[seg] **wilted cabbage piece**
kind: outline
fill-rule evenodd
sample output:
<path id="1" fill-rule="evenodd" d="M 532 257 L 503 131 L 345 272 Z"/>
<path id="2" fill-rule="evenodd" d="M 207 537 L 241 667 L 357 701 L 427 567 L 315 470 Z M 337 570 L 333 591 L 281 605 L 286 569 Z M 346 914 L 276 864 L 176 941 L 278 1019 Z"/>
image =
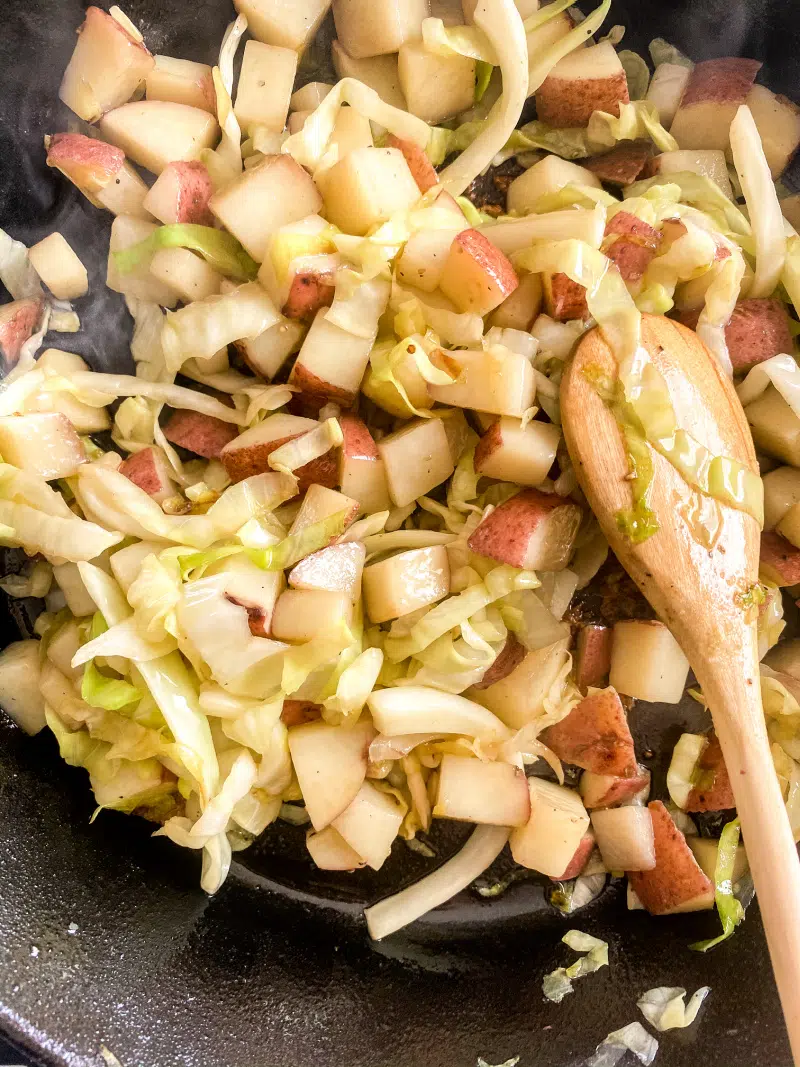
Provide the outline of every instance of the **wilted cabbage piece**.
<path id="1" fill-rule="evenodd" d="M 587 1067 L 614 1067 L 628 1051 L 632 1052 L 645 1067 L 649 1067 L 655 1058 L 659 1045 L 658 1041 L 649 1034 L 640 1023 L 634 1022 L 609 1034 L 597 1048 L 594 1055 L 587 1063 Z"/>
<path id="2" fill-rule="evenodd" d="M 545 976 L 543 983 L 543 992 L 546 998 L 556 1003 L 560 1003 L 566 995 L 572 992 L 572 981 L 608 965 L 608 943 L 577 930 L 569 930 L 561 940 L 575 951 L 586 954 L 568 968 L 559 968 Z"/>
<path id="3" fill-rule="evenodd" d="M 699 988 L 690 998 L 688 1003 L 685 1002 L 686 990 L 681 987 L 657 987 L 649 990 L 640 997 L 637 1004 L 648 1022 L 658 1030 L 663 1031 L 687 1027 L 693 1023 L 705 998 L 711 992 L 710 987 L 705 986 Z"/>

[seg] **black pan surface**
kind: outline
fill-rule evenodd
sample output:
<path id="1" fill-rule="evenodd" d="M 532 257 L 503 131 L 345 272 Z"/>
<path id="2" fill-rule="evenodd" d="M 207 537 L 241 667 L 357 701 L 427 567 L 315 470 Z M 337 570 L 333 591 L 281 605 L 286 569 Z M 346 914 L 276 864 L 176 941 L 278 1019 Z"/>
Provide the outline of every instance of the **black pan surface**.
<path id="1" fill-rule="evenodd" d="M 469 891 L 384 944 L 369 943 L 361 914 L 364 905 L 413 880 L 455 851 L 466 832 L 456 827 L 434 839 L 438 859 L 428 861 L 399 845 L 382 871 L 338 879 L 314 872 L 302 846 L 302 831 L 282 826 L 239 857 L 226 884 L 213 900 L 200 893 L 196 860 L 162 839 L 152 840 L 146 823 L 110 812 L 88 824 L 93 807 L 84 773 L 61 764 L 51 737 L 27 738 L 0 714 L 0 1029 L 37 1063 L 67 1067 L 102 1067 L 104 1046 L 126 1067 L 470 1067 L 479 1056 L 494 1064 L 519 1055 L 521 1067 L 580 1067 L 607 1033 L 638 1018 L 637 997 L 655 985 L 711 986 L 712 992 L 693 1028 L 663 1035 L 657 1065 L 672 1067 L 789 1067 L 791 1062 L 756 905 L 735 937 L 704 957 L 688 950 L 688 943 L 717 931 L 712 913 L 659 920 L 627 911 L 622 883 L 613 884 L 590 906 L 567 920 L 546 903 L 542 882 L 522 881 L 491 902 Z M 76 0 L 0 0 L 0 225 L 29 244 L 57 228 L 73 243 L 90 269 L 91 295 L 77 304 L 84 330 L 76 336 L 52 335 L 47 344 L 82 352 L 97 370 L 127 369 L 130 322 L 120 298 L 102 286 L 110 219 L 44 166 L 42 135 L 66 127 L 56 93 L 85 5 Z M 666 36 L 696 59 L 738 53 L 764 60 L 760 81 L 800 100 L 800 7 L 779 1 L 739 0 L 631 3 L 612 12 L 628 29 L 625 46 L 643 51 L 652 36 Z M 124 9 L 144 31 L 150 50 L 212 62 L 232 11 L 227 0 L 193 0 L 189 5 L 130 0 Z M 560 1006 L 546 1002 L 540 992 L 543 975 L 573 958 L 559 938 L 573 926 L 609 941 L 612 966 L 580 981 Z M 681 728 L 703 728 L 702 711 L 690 700 L 678 707 L 638 705 L 631 716 L 638 751 L 662 786 L 665 766 L 646 754 L 674 741 Z M 0 642 L 7 643 L 19 633 L 13 616 L 0 606 Z"/>

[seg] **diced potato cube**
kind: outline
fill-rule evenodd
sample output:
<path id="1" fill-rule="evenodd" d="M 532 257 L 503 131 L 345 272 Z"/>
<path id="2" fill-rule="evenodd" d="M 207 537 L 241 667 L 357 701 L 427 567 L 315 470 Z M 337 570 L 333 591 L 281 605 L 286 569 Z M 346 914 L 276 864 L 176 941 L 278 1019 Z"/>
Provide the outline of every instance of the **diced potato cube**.
<path id="1" fill-rule="evenodd" d="M 469 547 L 473 552 L 519 568 L 531 570 L 553 571 L 566 569 L 583 515 L 582 507 L 555 494 L 546 494 L 533 489 L 526 489 L 503 503 L 482 520 L 468 540 Z"/>
<path id="2" fill-rule="evenodd" d="M 383 101 L 405 111 L 406 103 L 400 86 L 398 68 L 398 58 L 396 54 L 378 56 L 366 58 L 357 58 L 349 55 L 338 39 L 332 42 L 332 56 L 334 67 L 339 78 L 351 77 L 364 83 L 378 93 Z"/>
<path id="3" fill-rule="evenodd" d="M 655 620 L 628 620 L 615 623 L 609 684 L 620 693 L 646 701 L 675 704 L 681 701 L 689 670 L 689 662 L 675 639 L 664 624 Z"/>
<path id="4" fill-rule="evenodd" d="M 515 861 L 523 866 L 557 879 L 568 866 L 589 826 L 590 821 L 579 796 L 575 791 L 542 779 L 528 778 L 531 812 L 527 825 L 512 830 L 510 840 L 511 853 Z"/>
<path id="5" fill-rule="evenodd" d="M 800 421 L 778 391 L 771 384 L 760 397 L 747 406 L 745 412 L 756 446 L 760 449 L 783 460 L 791 466 L 800 467 Z"/>
<path id="6" fill-rule="evenodd" d="M 303 336 L 304 328 L 301 323 L 285 319 L 256 337 L 235 342 L 235 346 L 251 369 L 269 381 L 276 375 L 292 352 L 296 351 Z"/>
<path id="7" fill-rule="evenodd" d="M 455 53 L 445 56 L 428 51 L 421 40 L 407 40 L 399 47 L 398 70 L 401 87 L 411 113 L 431 124 L 436 124 L 471 107 L 474 99 L 476 66 L 475 60 Z"/>
<path id="8" fill-rule="evenodd" d="M 223 448 L 239 436 L 239 427 L 204 413 L 187 410 L 176 410 L 170 417 L 164 427 L 164 434 L 167 440 L 206 459 L 217 459 Z"/>
<path id="9" fill-rule="evenodd" d="M 174 496 L 177 491 L 176 485 L 172 478 L 172 472 L 161 449 L 151 446 L 133 454 L 120 464 L 119 471 L 136 485 L 159 503 Z"/>
<path id="10" fill-rule="evenodd" d="M 500 417 L 482 437 L 475 451 L 475 470 L 484 476 L 527 486 L 536 486 L 542 482 L 553 465 L 561 435 L 559 427 L 544 422 L 532 421 L 523 429 L 521 421 L 510 417 Z"/>
<path id="11" fill-rule="evenodd" d="M 739 106 L 745 103 L 761 63 L 752 59 L 726 57 L 699 62 L 692 70 L 670 129 L 681 149 L 727 149 L 729 145 L 729 130 Z"/>
<path id="12" fill-rule="evenodd" d="M 339 111 L 331 138 L 330 144 L 337 147 L 339 160 L 344 158 L 348 153 L 357 149 L 373 147 L 374 143 L 370 121 L 356 109 L 345 105 Z"/>
<path id="13" fill-rule="evenodd" d="M 764 531 L 772 531 L 793 506 L 800 501 L 800 470 L 786 466 L 781 466 L 765 475 L 762 480 L 764 489 Z"/>
<path id="14" fill-rule="evenodd" d="M 577 49 L 569 53 L 555 65 L 536 92 L 537 115 L 540 120 L 553 127 L 586 127 L 594 111 L 600 110 L 618 116 L 620 103 L 629 103 L 629 97 L 625 72 L 612 44 L 606 41 L 584 49 Z"/>
<path id="15" fill-rule="evenodd" d="M 428 492 L 447 479 L 453 473 L 455 466 L 450 452 L 446 432 L 441 419 L 414 419 L 409 424 L 380 440 L 376 445 L 384 463 L 390 495 L 396 507 L 403 507 Z"/>
<path id="16" fill-rule="evenodd" d="M 12 642 L 0 652 L 0 700 L 4 709 L 20 728 L 30 735 L 38 734 L 46 726 L 45 703 L 39 687 L 41 673 L 40 660 L 40 642 L 34 639 Z"/>
<path id="17" fill-rule="evenodd" d="M 65 415 L 53 412 L 0 417 L 0 452 L 5 462 L 17 467 L 26 472 L 49 480 L 73 477 L 86 459 L 83 445 L 74 428 Z"/>
<path id="18" fill-rule="evenodd" d="M 104 115 L 99 127 L 103 137 L 123 150 L 130 159 L 157 175 L 171 162 L 195 160 L 203 149 L 211 148 L 216 144 L 220 131 L 215 117 L 201 109 L 159 100 L 148 100 L 125 104 Z"/>
<path id="19" fill-rule="evenodd" d="M 155 55 L 155 63 L 146 80 L 146 99 L 151 100 L 159 100 L 183 104 L 206 111 L 216 117 L 216 97 L 211 68 L 208 64 L 162 55 Z"/>
<path id="20" fill-rule="evenodd" d="M 538 201 L 545 195 L 556 192 L 569 184 L 585 185 L 594 188 L 601 188 L 601 181 L 591 170 L 553 155 L 547 155 L 541 160 L 535 163 L 522 174 L 513 180 L 508 188 L 507 201 L 509 212 L 522 215 L 535 211 Z"/>
<path id="21" fill-rule="evenodd" d="M 29 260 L 43 282 L 57 299 L 72 300 L 85 295 L 88 290 L 88 274 L 82 262 L 61 233 L 55 232 L 29 248 Z"/>
<path id="22" fill-rule="evenodd" d="M 363 573 L 363 593 L 367 612 L 374 625 L 400 617 L 418 609 L 434 603 L 448 595 L 450 588 L 450 572 L 447 552 L 444 546 L 439 545 L 400 553 L 366 567 Z"/>
<path id="23" fill-rule="evenodd" d="M 504 301 L 519 286 L 518 277 L 509 259 L 480 232 L 474 229 L 465 229 L 455 236 L 441 274 L 439 284 L 441 290 L 453 303 L 459 311 L 486 315 Z"/>
<path id="24" fill-rule="evenodd" d="M 724 152 L 718 149 L 695 149 L 663 152 L 655 157 L 652 162 L 652 168 L 655 173 L 663 174 L 676 173 L 687 171 L 699 174 L 716 183 L 728 198 L 733 195 Z"/>
<path id="25" fill-rule="evenodd" d="M 368 514 L 391 509 L 384 465 L 367 425 L 355 416 L 341 416 L 339 420 L 344 439 L 341 449 L 340 476 L 341 489 L 344 494 L 358 501 L 362 512 Z"/>
<path id="26" fill-rule="evenodd" d="M 542 280 L 540 274 L 523 273 L 519 278 L 519 285 L 492 313 L 489 320 L 490 326 L 514 329 L 528 332 L 541 311 L 543 294 Z"/>
<path id="27" fill-rule="evenodd" d="M 213 225 L 214 220 L 207 206 L 214 191 L 208 171 L 204 164 L 195 161 L 170 163 L 162 172 L 145 197 L 143 207 L 165 225 L 176 223 L 190 223 L 204 225 Z"/>
<path id="28" fill-rule="evenodd" d="M 647 871 L 630 871 L 629 881 L 638 897 L 651 914 L 662 915 L 712 908 L 714 903 L 714 884 L 704 873 L 698 864 L 682 833 L 675 824 L 665 806 L 658 800 L 648 805 L 653 825 L 656 861 L 655 868 Z"/>
<path id="29" fill-rule="evenodd" d="M 315 34 L 330 7 L 331 0 L 235 0 L 234 5 L 237 11 L 247 17 L 249 31 L 258 41 L 303 52 Z"/>
<path id="30" fill-rule="evenodd" d="M 343 838 L 368 865 L 377 871 L 388 857 L 404 816 L 404 810 L 392 796 L 379 790 L 371 781 L 365 781 L 356 797 L 345 811 L 333 821 L 333 825 Z"/>
<path id="31" fill-rule="evenodd" d="M 445 753 L 440 766 L 437 796 L 433 813 L 434 817 L 464 820 L 479 824 L 522 827 L 528 823 L 531 812 L 530 792 L 525 774 L 518 768 L 509 763 L 488 761 Z"/>
<path id="32" fill-rule="evenodd" d="M 306 394 L 322 397 L 349 407 L 354 401 L 369 360 L 374 338 L 357 337 L 326 319 L 326 308 L 321 308 L 317 313 L 300 350 L 289 380 Z"/>
<path id="33" fill-rule="evenodd" d="M 307 556 L 292 569 L 288 577 L 289 585 L 293 588 L 305 590 L 325 590 L 333 592 L 343 592 L 354 602 L 360 599 L 362 575 L 366 552 L 362 542 L 346 542 L 341 544 L 335 544 Z"/>
<path id="34" fill-rule="evenodd" d="M 760 574 L 767 580 L 781 587 L 790 587 L 800 583 L 800 551 L 790 538 L 800 540 L 800 510 L 795 504 L 787 513 L 778 525 L 777 532 L 762 532 L 760 555 Z"/>
<path id="35" fill-rule="evenodd" d="M 579 629 L 576 645 L 576 683 L 583 693 L 589 687 L 601 687 L 606 684 L 611 665 L 612 631 L 610 627 L 592 624 L 585 624 Z"/>
<path id="36" fill-rule="evenodd" d="M 285 126 L 297 67 L 297 53 L 292 49 L 267 44 L 252 40 L 246 43 L 236 93 L 235 114 L 243 130 L 249 135 L 257 124 L 277 133 L 282 132 Z"/>
<path id="37" fill-rule="evenodd" d="M 371 227 L 390 218 L 395 213 L 410 207 L 419 199 L 419 189 L 401 152 L 395 148 L 366 148 L 354 150 L 319 177 L 319 184 L 330 221 L 349 234 L 364 235 Z M 309 214 L 319 209 L 313 208 L 304 213 Z"/>
<path id="38" fill-rule="evenodd" d="M 188 303 L 219 293 L 223 277 L 206 262 L 203 258 L 184 248 L 164 248 L 156 252 L 150 263 L 150 273 L 157 279 L 173 290 L 181 301 Z"/>
<path id="39" fill-rule="evenodd" d="M 646 99 L 655 106 L 658 112 L 660 123 L 669 130 L 680 103 L 681 99 L 692 69 L 681 64 L 663 63 L 658 65 L 649 84 Z"/>
<path id="40" fill-rule="evenodd" d="M 448 353 L 448 365 L 457 364 L 460 368 L 459 378 L 450 385 L 429 385 L 429 394 L 437 403 L 518 418 L 534 403 L 535 382 L 530 362 L 522 355 L 504 348 L 484 351 L 456 350 Z"/>
<path id="41" fill-rule="evenodd" d="M 322 200 L 312 177 L 288 154 L 265 156 L 262 162 L 246 171 L 235 181 L 212 196 L 209 205 L 212 212 L 258 262 L 262 262 L 266 254 L 269 238 L 279 227 L 317 213 L 322 206 Z"/>
<path id="42" fill-rule="evenodd" d="M 123 273 L 118 269 L 114 257 L 115 252 L 124 250 L 145 240 L 157 229 L 156 225 L 131 216 L 119 215 L 112 224 L 107 269 L 106 284 L 111 289 L 124 295 L 170 308 L 174 307 L 178 301 L 178 296 L 173 288 L 151 274 L 149 269 L 153 255 L 146 257 L 134 268 Z"/>
<path id="43" fill-rule="evenodd" d="M 282 593 L 276 602 L 271 624 L 272 636 L 279 640 L 299 643 L 314 640 L 341 623 L 349 625 L 352 618 L 353 605 L 347 594 L 339 592 L 289 589 Z"/>
<path id="44" fill-rule="evenodd" d="M 345 528 L 353 522 L 359 510 L 358 502 L 337 491 L 321 485 L 316 484 L 309 487 L 298 512 L 290 528 L 290 534 L 296 534 L 309 526 L 323 521 L 342 512 L 345 513 Z"/>
<path id="45" fill-rule="evenodd" d="M 484 688 L 468 690 L 470 697 L 494 713 L 513 730 L 518 730 L 543 713 L 545 700 L 563 665 L 564 657 L 554 654 L 554 646 L 550 646 L 527 652 L 510 673 Z"/>
<path id="46" fill-rule="evenodd" d="M 543 731 L 541 739 L 562 760 L 598 774 L 628 777 L 636 772 L 636 760 L 633 741 L 623 705 L 615 689 L 596 690 L 576 705 L 565 719 Z"/>
<path id="47" fill-rule="evenodd" d="M 290 99 L 290 106 L 293 111 L 312 111 L 316 109 L 330 92 L 333 87 L 330 83 L 314 81 L 306 84 L 293 93 Z"/>
<path id="48" fill-rule="evenodd" d="M 372 57 L 397 52 L 406 41 L 421 37 L 422 21 L 429 16 L 429 0 L 390 0 L 377 4 L 372 0 L 333 0 L 333 11 L 337 35 L 342 45 L 351 56 L 358 58 Z"/>

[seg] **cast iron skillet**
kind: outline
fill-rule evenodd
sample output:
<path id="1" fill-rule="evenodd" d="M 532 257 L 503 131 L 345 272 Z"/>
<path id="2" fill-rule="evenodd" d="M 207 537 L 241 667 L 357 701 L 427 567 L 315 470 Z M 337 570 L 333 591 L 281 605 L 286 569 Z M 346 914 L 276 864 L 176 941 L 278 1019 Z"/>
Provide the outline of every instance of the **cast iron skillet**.
<path id="1" fill-rule="evenodd" d="M 313 871 L 298 830 L 279 827 L 235 861 L 229 880 L 213 900 L 199 891 L 197 860 L 162 840 L 150 840 L 151 825 L 108 812 L 89 826 L 93 806 L 84 773 L 61 764 L 50 737 L 27 738 L 0 713 L 0 1030 L 43 1065 L 100 1066 L 103 1045 L 127 1067 L 471 1067 L 480 1055 L 493 1064 L 519 1054 L 521 1067 L 579 1067 L 609 1031 L 637 1019 L 636 998 L 653 985 L 712 986 L 698 1025 L 664 1036 L 657 1063 L 670 1067 L 790 1067 L 790 1057 L 755 904 L 735 937 L 704 957 L 688 950 L 688 943 L 718 930 L 712 913 L 659 920 L 626 911 L 623 886 L 614 884 L 594 903 L 567 921 L 546 903 L 541 881 L 522 881 L 491 902 L 470 891 L 380 946 L 369 944 L 361 907 L 422 874 L 432 864 L 399 844 L 382 871 L 338 878 Z M 44 163 L 42 133 L 66 128 L 56 91 L 86 5 L 77 0 L 2 0 L 0 7 L 0 224 L 29 245 L 57 227 L 73 243 L 90 269 L 91 295 L 77 304 L 84 330 L 75 337 L 52 335 L 46 343 L 81 352 L 99 370 L 127 369 L 130 322 L 121 299 L 102 286 L 110 216 L 96 210 Z M 800 8 L 777 0 L 720 0 L 634 3 L 618 4 L 611 21 L 627 24 L 626 46 L 643 52 L 652 36 L 666 36 L 696 59 L 740 54 L 764 60 L 760 81 L 800 100 Z M 141 28 L 152 51 L 212 62 L 232 11 L 227 0 L 195 0 L 167 5 L 151 0 L 128 0 L 125 9 Z M 611 967 L 581 981 L 560 1006 L 543 1001 L 542 975 L 573 958 L 559 939 L 569 926 L 586 930 L 611 942 Z M 664 764 L 647 756 L 674 742 L 681 728 L 704 728 L 702 714 L 691 701 L 678 708 L 638 704 L 631 717 L 639 754 L 653 770 L 655 790 L 663 789 Z M 467 832 L 458 827 L 434 840 L 440 861 L 455 851 Z M 18 636 L 17 615 L 5 607 L 0 612 L 2 644 Z M 313 51 L 314 62 L 326 64 L 325 45 Z"/>

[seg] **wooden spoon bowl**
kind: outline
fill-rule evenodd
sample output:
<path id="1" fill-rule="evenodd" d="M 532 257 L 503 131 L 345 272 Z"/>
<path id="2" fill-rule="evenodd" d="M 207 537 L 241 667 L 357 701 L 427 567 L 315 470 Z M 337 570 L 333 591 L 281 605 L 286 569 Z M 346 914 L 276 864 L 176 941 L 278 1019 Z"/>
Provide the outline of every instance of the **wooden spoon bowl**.
<path id="1" fill-rule="evenodd" d="M 622 533 L 616 515 L 632 505 L 627 455 L 615 416 L 592 382 L 598 371 L 614 379 L 617 374 L 616 358 L 598 327 L 582 338 L 561 385 L 561 409 L 565 438 L 579 482 L 615 554 L 683 648 L 711 710 L 733 788 L 795 1060 L 800 1062 L 800 864 L 773 766 L 761 703 L 756 624 L 745 596 L 757 580 L 760 538 L 758 523 L 745 512 L 699 497 L 666 459 L 652 450 L 653 472 L 649 501 L 661 529 L 637 545 Z M 746 417 L 732 385 L 694 332 L 662 316 L 644 315 L 641 341 L 666 382 L 679 425 L 717 455 L 726 455 L 758 472 L 754 448 Z M 706 521 L 698 521 L 697 507 L 705 508 Z"/>

